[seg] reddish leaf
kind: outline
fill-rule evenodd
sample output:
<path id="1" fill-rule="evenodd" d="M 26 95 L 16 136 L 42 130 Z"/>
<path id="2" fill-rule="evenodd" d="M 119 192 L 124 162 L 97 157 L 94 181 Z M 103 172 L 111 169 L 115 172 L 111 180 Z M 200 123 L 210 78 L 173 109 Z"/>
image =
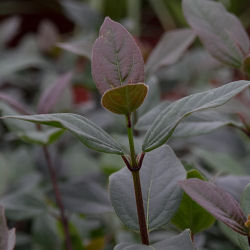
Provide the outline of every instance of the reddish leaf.
<path id="1" fill-rule="evenodd" d="M 179 183 L 183 190 L 195 201 L 201 206 L 208 211 L 218 219 L 224 223 L 235 231 L 243 235 L 248 235 L 247 230 L 244 225 L 246 218 L 239 204 L 231 195 L 215 185 L 215 184 L 207 182 L 195 178 L 181 181 Z"/>
<path id="2" fill-rule="evenodd" d="M 98 88 L 101 94 L 102 94 L 107 90 L 111 88 L 118 87 L 126 84 L 139 83 L 144 83 L 144 64 L 142 56 L 140 51 L 133 38 L 125 28 L 120 24 L 111 20 L 110 18 L 106 17 L 104 22 L 101 27 L 99 34 L 99 38 L 95 42 L 93 46 L 92 55 L 92 74 Z"/>
<path id="3" fill-rule="evenodd" d="M 50 112 L 58 100 L 61 96 L 63 92 L 68 85 L 71 81 L 72 77 L 72 72 L 70 72 L 65 74 L 64 74 L 60 77 L 48 88 L 43 92 L 39 101 L 38 108 L 38 113 L 46 113 Z"/>
<path id="4" fill-rule="evenodd" d="M 141 83 L 137 83 L 139 84 L 130 84 L 112 89 L 105 92 L 102 98 L 102 104 L 105 108 L 114 113 L 121 114 L 129 114 L 134 111 L 139 107 L 140 107 L 144 100 L 147 94 L 148 88 L 145 84 Z"/>

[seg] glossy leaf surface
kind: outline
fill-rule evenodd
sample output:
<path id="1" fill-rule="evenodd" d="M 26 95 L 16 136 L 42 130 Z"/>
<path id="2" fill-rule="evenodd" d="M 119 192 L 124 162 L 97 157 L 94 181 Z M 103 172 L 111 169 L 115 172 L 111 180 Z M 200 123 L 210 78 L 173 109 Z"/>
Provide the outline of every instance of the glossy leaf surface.
<path id="1" fill-rule="evenodd" d="M 148 130 L 145 136 L 142 148 L 143 151 L 146 152 L 150 151 L 158 147 L 167 142 L 173 133 L 175 129 L 182 119 L 195 112 L 217 107 L 222 105 L 229 101 L 233 97 L 245 89 L 250 85 L 250 81 L 235 81 L 237 82 L 232 82 L 217 88 L 206 91 L 196 94 L 190 95 L 170 104 L 158 114 L 152 125 Z"/>
<path id="2" fill-rule="evenodd" d="M 138 83 L 140 84 L 129 84 L 121 87 L 117 87 L 106 91 L 103 96 L 102 99 L 102 104 L 105 108 L 114 113 L 121 114 L 129 114 L 136 110 L 139 106 L 140 107 L 144 100 L 146 96 L 148 91 L 148 87 L 144 84 L 142 83 Z"/>
<path id="3" fill-rule="evenodd" d="M 228 12 L 221 3 L 205 0 L 183 0 L 183 8 L 184 14 L 188 22 L 200 38 L 204 45 L 207 50 L 216 58 L 220 61 L 234 67 L 241 67 L 244 58 L 249 51 L 249 38 L 242 25 L 236 16 Z"/>
<path id="4" fill-rule="evenodd" d="M 175 155 L 171 148 L 168 146 L 163 146 L 155 151 L 147 154 L 144 159 L 140 174 L 143 198 L 145 212 L 146 214 L 146 221 L 149 231 L 156 229 L 168 223 L 180 204 L 182 194 L 177 182 L 185 178 L 186 173 L 181 163 Z M 138 231 L 139 229 L 134 194 L 132 177 L 130 171 L 126 168 L 123 169 L 110 176 L 110 185 L 109 187 L 111 202 L 120 220 L 128 227 L 133 230 Z"/>
<path id="5" fill-rule="evenodd" d="M 215 220 L 214 217 L 198 204 L 194 201 L 186 194 L 184 192 L 180 206 L 177 212 L 172 219 L 172 223 L 182 230 L 189 228 L 191 230 L 192 234 L 195 234 L 200 232 L 208 228 L 213 224 Z M 196 170 L 192 170 L 187 173 L 187 179 L 193 178 L 197 178 L 203 180 L 204 180 L 203 176 Z"/>
<path id="6" fill-rule="evenodd" d="M 144 62 L 140 51 L 133 38 L 125 28 L 120 24 L 111 20 L 110 18 L 106 17 L 104 22 L 100 28 L 99 37 L 95 42 L 93 46 L 92 53 L 92 75 L 97 86 L 97 87 L 102 95 L 106 90 L 111 88 L 118 87 L 126 84 L 133 83 L 144 83 Z"/>
<path id="7" fill-rule="evenodd" d="M 208 211 L 218 219 L 237 232 L 243 235 L 247 235 L 247 231 L 244 225 L 246 218 L 238 202 L 228 193 L 214 184 L 212 183 L 202 181 L 198 179 L 194 178 L 194 179 L 185 180 L 179 182 L 183 190 L 195 201 L 201 206 Z"/>
<path id="8" fill-rule="evenodd" d="M 86 118 L 82 116 L 74 114 L 66 113 L 60 113 L 58 114 L 53 114 L 25 116 L 11 116 L 7 117 L 10 118 L 22 120 L 51 126 L 59 128 L 66 129 L 76 136 L 80 141 L 88 147 L 98 151 L 103 152 L 114 154 L 118 154 L 122 155 L 123 151 L 120 145 L 116 142 L 115 142 L 113 138 L 102 129 L 98 126 Z"/>

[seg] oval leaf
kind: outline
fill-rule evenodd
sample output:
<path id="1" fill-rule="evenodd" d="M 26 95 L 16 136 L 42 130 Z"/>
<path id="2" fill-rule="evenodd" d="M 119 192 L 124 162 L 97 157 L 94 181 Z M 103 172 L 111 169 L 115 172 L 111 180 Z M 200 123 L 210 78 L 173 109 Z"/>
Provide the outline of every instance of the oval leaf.
<path id="1" fill-rule="evenodd" d="M 238 202 L 228 193 L 218 187 L 212 183 L 202 181 L 198 179 L 194 178 L 194 179 L 185 180 L 179 182 L 183 190 L 195 201 L 201 206 L 208 211 L 218 219 L 231 228 L 237 232 L 243 235 L 248 235 L 247 230 L 244 225 L 246 218 Z"/>
<path id="2" fill-rule="evenodd" d="M 196 94 L 190 95 L 170 104 L 158 114 L 152 125 L 146 133 L 142 147 L 142 151 L 146 152 L 150 151 L 166 143 L 173 133 L 175 129 L 182 119 L 195 112 L 217 107 L 222 105 L 229 101 L 233 97 L 242 91 L 250 85 L 250 81 L 235 81 L 237 82 L 232 82 L 217 88 L 206 91 Z"/>
<path id="3" fill-rule="evenodd" d="M 92 75 L 95 82 L 101 94 L 102 94 L 108 89 L 131 83 L 137 83 L 144 82 L 144 62 L 140 51 L 133 38 L 125 28 L 120 24 L 111 20 L 110 18 L 106 17 L 104 22 L 100 28 L 99 37 L 95 42 L 93 46 L 92 53 Z"/>
<path id="4" fill-rule="evenodd" d="M 121 87 L 117 87 L 110 90 L 107 90 L 104 94 L 102 98 L 102 104 L 105 108 L 114 113 L 121 114 L 129 114 L 134 111 L 139 107 L 140 107 L 144 100 L 147 94 L 148 88 L 145 84 L 141 83 L 137 84 L 129 84 Z"/>
<path id="5" fill-rule="evenodd" d="M 123 149 L 111 136 L 98 126 L 86 118 L 82 116 L 74 114 L 68 113 L 60 113 L 58 114 L 45 114 L 41 115 L 21 116 L 7 116 L 4 118 L 10 118 L 22 120 L 51 126 L 66 129 L 79 138 L 80 141 L 88 147 L 98 151 L 107 153 L 123 155 Z"/>
<path id="6" fill-rule="evenodd" d="M 181 200 L 182 193 L 176 182 L 185 178 L 186 173 L 181 163 L 175 155 L 171 148 L 168 146 L 164 146 L 148 154 L 146 154 L 140 173 L 143 198 L 147 226 L 149 231 L 156 229 L 168 223 L 178 207 Z M 123 169 L 110 176 L 109 190 L 110 194 L 111 202 L 120 220 L 128 227 L 133 230 L 138 231 L 139 228 L 136 210 L 136 204 L 134 194 L 132 177 L 130 171 L 126 168 Z"/>
<path id="7" fill-rule="evenodd" d="M 250 45 L 248 36 L 242 25 L 236 16 L 226 11 L 226 10 L 222 4 L 213 1 L 203 0 L 183 0 L 183 8 L 184 14 L 187 20 L 190 25 L 195 31 L 203 43 L 206 48 L 215 58 L 224 63 L 238 68 L 242 65 L 244 57 L 249 51 Z"/>

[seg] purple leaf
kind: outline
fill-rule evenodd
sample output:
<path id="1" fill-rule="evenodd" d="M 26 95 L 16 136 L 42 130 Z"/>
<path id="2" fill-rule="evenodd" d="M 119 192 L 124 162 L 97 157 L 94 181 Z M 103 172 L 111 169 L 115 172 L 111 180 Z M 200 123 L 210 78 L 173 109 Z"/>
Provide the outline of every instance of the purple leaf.
<path id="1" fill-rule="evenodd" d="M 110 88 L 119 87 L 126 84 L 143 83 L 144 81 L 144 63 L 143 58 L 140 51 L 133 38 L 125 28 L 120 24 L 111 20 L 110 18 L 106 17 L 104 22 L 100 28 L 99 37 L 95 42 L 93 46 L 92 53 L 92 75 L 95 82 L 101 94 Z"/>
<path id="2" fill-rule="evenodd" d="M 246 218 L 239 204 L 231 195 L 215 185 L 215 184 L 207 182 L 195 178 L 181 181 L 179 183 L 183 190 L 195 201 L 201 206 L 208 211 L 218 219 L 224 223 L 235 231 L 243 235 L 248 235 L 247 230 L 244 225 Z"/>
<path id="3" fill-rule="evenodd" d="M 72 77 L 72 72 L 68 72 L 59 77 L 52 85 L 43 92 L 39 101 L 38 108 L 38 113 L 46 113 L 50 112 L 58 100 L 61 96 L 66 87 L 70 84 Z"/>

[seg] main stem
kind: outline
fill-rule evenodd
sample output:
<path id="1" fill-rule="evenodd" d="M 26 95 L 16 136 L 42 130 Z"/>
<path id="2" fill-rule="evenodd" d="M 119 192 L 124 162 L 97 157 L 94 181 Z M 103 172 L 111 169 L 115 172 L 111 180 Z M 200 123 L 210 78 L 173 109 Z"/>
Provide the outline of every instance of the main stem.
<path id="1" fill-rule="evenodd" d="M 62 201 L 60 192 L 58 186 L 57 182 L 57 178 L 56 173 L 52 165 L 52 163 L 50 155 L 46 146 L 43 146 L 43 150 L 44 154 L 47 164 L 54 191 L 56 201 L 57 205 L 59 208 L 60 212 L 61 220 L 63 227 L 65 236 L 66 246 L 67 250 L 72 250 L 72 244 L 70 236 L 68 219 L 67 219 Z"/>
<path id="2" fill-rule="evenodd" d="M 130 149 L 131 165 L 131 172 L 133 177 L 134 189 L 135 196 L 137 209 L 137 213 L 139 224 L 142 244 L 149 245 L 149 240 L 147 227 L 146 222 L 145 213 L 143 203 L 142 191 L 141 189 L 140 176 L 138 166 L 136 159 L 136 155 L 134 145 L 133 133 L 131 119 L 130 115 L 126 115 L 127 121 L 127 131 L 129 142 Z"/>

